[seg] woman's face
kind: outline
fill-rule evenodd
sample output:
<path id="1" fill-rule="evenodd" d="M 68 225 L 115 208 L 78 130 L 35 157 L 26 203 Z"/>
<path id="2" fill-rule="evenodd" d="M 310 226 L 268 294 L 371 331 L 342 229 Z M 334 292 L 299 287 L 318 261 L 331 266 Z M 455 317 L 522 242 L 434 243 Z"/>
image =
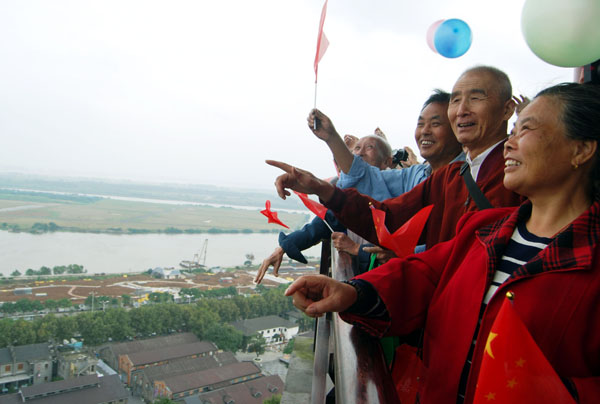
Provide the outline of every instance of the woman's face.
<path id="1" fill-rule="evenodd" d="M 510 136 L 504 147 L 505 168 L 504 185 L 508 189 L 530 198 L 538 196 L 551 196 L 561 191 L 562 185 L 573 176 L 572 158 L 574 154 L 575 141 L 567 138 L 565 132 L 565 127 L 561 120 L 561 106 L 558 101 L 551 97 L 541 96 L 530 103 L 520 114 L 517 121 L 514 134 Z"/>

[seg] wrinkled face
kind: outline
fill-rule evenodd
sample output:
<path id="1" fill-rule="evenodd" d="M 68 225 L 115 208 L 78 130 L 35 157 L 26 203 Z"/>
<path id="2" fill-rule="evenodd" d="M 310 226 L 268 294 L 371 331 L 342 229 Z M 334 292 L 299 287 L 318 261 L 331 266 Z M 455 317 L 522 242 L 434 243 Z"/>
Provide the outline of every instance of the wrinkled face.
<path id="1" fill-rule="evenodd" d="M 460 151 L 460 146 L 452 130 L 448 117 L 447 109 L 448 105 L 443 103 L 436 102 L 426 106 L 420 114 L 415 132 L 415 139 L 421 156 L 425 159 L 431 162 L 448 158 L 453 159 Z"/>
<path id="2" fill-rule="evenodd" d="M 373 137 L 363 137 L 356 143 L 354 147 L 353 154 L 360 156 L 364 161 L 370 165 L 384 169 L 384 159 L 379 151 L 379 147 L 378 140 Z"/>
<path id="3" fill-rule="evenodd" d="M 574 172 L 571 161 L 576 145 L 574 140 L 567 138 L 565 128 L 560 118 L 561 114 L 561 107 L 558 101 L 550 97 L 540 96 L 533 101 L 520 113 L 515 130 L 515 134 L 510 136 L 504 147 L 505 168 L 504 185 L 508 189 L 530 198 L 540 195 L 552 195 L 558 193 L 564 183 Z"/>
<path id="4" fill-rule="evenodd" d="M 489 73 L 482 71 L 474 71 L 462 75 L 454 85 L 448 110 L 448 116 L 453 130 L 459 142 L 466 147 L 470 154 L 479 153 L 492 145 L 499 136 L 505 136 L 505 132 L 504 121 L 510 118 L 505 107 L 506 102 L 502 101 L 493 76 Z"/>

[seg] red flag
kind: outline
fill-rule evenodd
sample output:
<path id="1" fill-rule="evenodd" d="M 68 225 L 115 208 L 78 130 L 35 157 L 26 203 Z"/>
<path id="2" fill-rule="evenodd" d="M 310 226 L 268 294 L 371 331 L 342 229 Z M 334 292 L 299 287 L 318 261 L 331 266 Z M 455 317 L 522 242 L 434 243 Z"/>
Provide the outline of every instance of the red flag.
<path id="1" fill-rule="evenodd" d="M 268 223 L 275 223 L 280 225 L 289 229 L 289 227 L 279 220 L 277 212 L 271 211 L 271 204 L 270 200 L 267 200 L 265 204 L 266 209 L 261 211 L 260 213 L 261 213 L 268 218 Z"/>
<path id="2" fill-rule="evenodd" d="M 430 205 L 422 209 L 403 225 L 392 234 L 390 234 L 385 224 L 386 213 L 371 206 L 371 211 L 376 232 L 380 245 L 394 251 L 397 257 L 403 257 L 413 253 L 418 241 L 423 228 L 434 205 Z"/>
<path id="3" fill-rule="evenodd" d="M 317 82 L 318 70 L 318 65 L 329 45 L 329 41 L 327 40 L 326 36 L 323 31 L 323 28 L 326 14 L 327 4 L 327 0 L 326 0 L 323 7 L 320 21 L 318 35 L 316 53 L 314 64 L 315 76 L 315 82 Z"/>
<path id="4" fill-rule="evenodd" d="M 514 309 L 509 299 L 505 299 L 490 331 L 483 356 L 474 399 L 474 404 L 489 403 L 539 403 L 552 404 L 557 403 L 575 404 L 574 400 L 563 383 L 541 351 Z"/>
<path id="5" fill-rule="evenodd" d="M 327 211 L 327 208 L 321 204 L 309 198 L 306 194 L 293 191 L 297 195 L 298 195 L 306 207 L 310 210 L 317 216 L 323 220 L 325 220 L 325 216 Z"/>

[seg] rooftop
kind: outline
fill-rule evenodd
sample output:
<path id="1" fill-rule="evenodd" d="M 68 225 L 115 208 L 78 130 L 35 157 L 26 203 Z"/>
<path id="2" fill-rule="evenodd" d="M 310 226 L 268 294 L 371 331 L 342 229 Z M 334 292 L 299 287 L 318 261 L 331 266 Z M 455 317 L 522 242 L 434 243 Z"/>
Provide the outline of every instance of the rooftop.
<path id="1" fill-rule="evenodd" d="M 41 343 L 39 344 L 35 344 L 16 346 L 12 348 L 14 353 L 14 362 L 28 362 L 41 359 L 51 359 L 52 355 L 49 348 L 48 343 Z M 6 363 L 13 362 L 13 357 L 11 353 L 11 347 L 0 348 L 0 363 Z"/>
<path id="2" fill-rule="evenodd" d="M 198 340 L 197 336 L 192 333 L 178 333 L 165 336 L 161 336 L 153 338 L 140 340 L 131 341 L 114 344 L 111 346 L 112 350 L 115 355 L 131 354 L 132 353 L 162 348 L 166 346 L 182 344 L 199 341 Z"/>
<path id="3" fill-rule="evenodd" d="M 260 374 L 261 370 L 254 363 L 248 362 L 240 362 L 220 367 L 204 370 L 177 376 L 170 377 L 163 380 L 166 386 L 175 394 L 203 387 L 217 384 L 223 382 L 247 376 Z"/>
<path id="4" fill-rule="evenodd" d="M 92 375 L 56 382 L 46 383 L 22 388 L 20 393 L 0 396 L 0 404 L 22 404 L 24 396 L 28 398 L 26 402 L 34 404 L 99 404 L 128 398 L 129 394 L 122 385 L 117 375 L 100 377 Z M 50 394 L 46 396 L 35 398 L 33 397 L 44 394 Z"/>
<path id="5" fill-rule="evenodd" d="M 138 366 L 148 364 L 189 356 L 197 354 L 207 353 L 213 351 L 217 351 L 217 347 L 213 343 L 206 341 L 199 341 L 190 343 L 168 346 L 164 346 L 156 349 L 147 351 L 132 353 L 128 355 L 134 366 Z"/>
<path id="6" fill-rule="evenodd" d="M 212 356 L 178 359 L 164 365 L 154 366 L 139 370 L 152 382 L 158 379 L 162 379 L 179 375 L 223 366 L 238 362 L 234 355 L 230 352 L 222 352 Z"/>
<path id="7" fill-rule="evenodd" d="M 184 398 L 185 404 L 223 404 L 229 400 L 233 400 L 233 403 L 242 404 L 261 404 L 267 399 L 276 394 L 282 394 L 283 390 L 283 383 L 277 375 L 273 376 L 263 377 L 223 388 L 218 390 Z"/>

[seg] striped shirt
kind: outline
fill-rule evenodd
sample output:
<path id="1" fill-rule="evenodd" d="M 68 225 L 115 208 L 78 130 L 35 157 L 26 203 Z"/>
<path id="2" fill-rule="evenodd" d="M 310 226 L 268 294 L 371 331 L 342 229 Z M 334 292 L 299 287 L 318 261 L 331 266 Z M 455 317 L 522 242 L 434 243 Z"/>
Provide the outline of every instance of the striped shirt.
<path id="1" fill-rule="evenodd" d="M 524 220 L 517 224 L 510 241 L 507 245 L 498 268 L 493 277 L 492 282 L 487 291 L 483 299 L 479 314 L 479 321 L 475 331 L 471 346 L 461 376 L 457 403 L 463 403 L 473 353 L 475 348 L 475 344 L 483 314 L 488 303 L 499 287 L 520 267 L 533 258 L 551 242 L 552 238 L 539 237 L 529 232 L 526 227 Z"/>

